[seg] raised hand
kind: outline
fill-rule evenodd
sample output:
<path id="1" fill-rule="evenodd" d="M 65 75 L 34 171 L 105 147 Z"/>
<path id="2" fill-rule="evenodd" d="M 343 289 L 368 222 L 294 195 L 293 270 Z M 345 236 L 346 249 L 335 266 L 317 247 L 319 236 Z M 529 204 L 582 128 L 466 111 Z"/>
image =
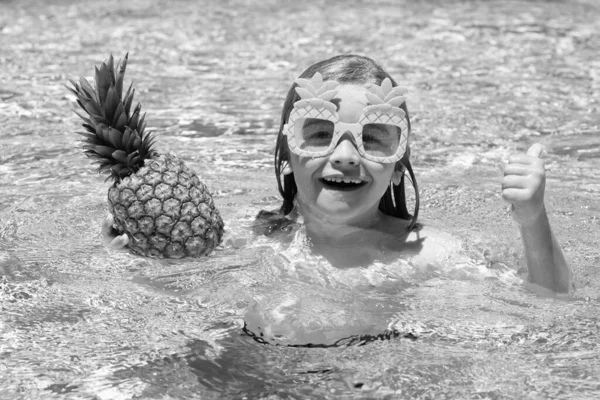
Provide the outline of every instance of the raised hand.
<path id="1" fill-rule="evenodd" d="M 519 154 L 511 155 L 507 163 L 504 168 L 504 176 L 502 182 L 502 198 L 511 204 L 511 211 L 515 220 L 522 225 L 530 225 L 539 217 L 544 210 L 545 174 L 545 169 L 544 162 L 540 157 L 544 150 L 544 146 L 539 143 L 535 143 L 528 150 L 526 154 Z"/>
<path id="2" fill-rule="evenodd" d="M 102 223 L 101 234 L 102 232 L 103 241 L 108 247 L 114 250 L 123 250 L 129 242 L 129 237 L 125 234 L 118 235 L 118 232 L 113 228 L 114 220 L 113 216 L 109 213 Z"/>

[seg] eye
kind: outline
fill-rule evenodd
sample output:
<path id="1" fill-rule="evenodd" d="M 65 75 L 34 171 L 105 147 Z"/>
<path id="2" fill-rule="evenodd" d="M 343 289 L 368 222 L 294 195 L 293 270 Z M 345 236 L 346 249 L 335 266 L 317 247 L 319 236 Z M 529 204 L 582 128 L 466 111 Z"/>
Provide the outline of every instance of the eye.
<path id="1" fill-rule="evenodd" d="M 381 137 L 381 135 L 376 135 L 372 133 L 374 132 L 369 132 L 365 133 L 367 134 L 363 133 L 363 142 L 366 143 L 374 143 L 372 144 L 380 143 L 382 142 Z"/>
<path id="2" fill-rule="evenodd" d="M 398 147 L 400 135 L 400 128 L 394 125 L 386 124 L 368 124 L 363 127 L 362 139 L 366 151 L 370 152 L 377 152 L 377 154 L 388 155 L 393 154 Z"/>
<path id="3" fill-rule="evenodd" d="M 331 140 L 334 130 L 334 124 L 330 121 L 311 118 L 307 118 L 304 122 L 301 129 L 302 133 L 302 136 L 305 141 L 320 141 Z"/>
<path id="4" fill-rule="evenodd" d="M 382 124 L 368 124 L 363 127 L 363 141 L 367 141 L 380 142 L 384 141 L 386 142 L 391 139 L 399 136 L 399 129 L 396 125 Z"/>
<path id="5" fill-rule="evenodd" d="M 324 139 L 331 138 L 331 132 L 325 130 L 321 130 L 315 131 L 309 130 L 306 134 L 307 138 L 316 139 Z"/>

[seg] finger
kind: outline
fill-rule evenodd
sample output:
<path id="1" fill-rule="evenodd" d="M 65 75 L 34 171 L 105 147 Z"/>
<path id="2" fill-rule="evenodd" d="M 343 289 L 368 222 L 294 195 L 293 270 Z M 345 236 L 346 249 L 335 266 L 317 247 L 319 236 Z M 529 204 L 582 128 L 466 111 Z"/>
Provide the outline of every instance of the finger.
<path id="1" fill-rule="evenodd" d="M 102 221 L 101 233 L 103 237 L 111 236 L 111 233 L 113 228 L 114 220 L 113 216 L 109 213 L 106 218 Z"/>
<path id="2" fill-rule="evenodd" d="M 516 154 L 509 156 L 508 161 L 509 164 L 522 164 L 529 165 L 539 163 L 543 163 L 543 160 L 537 157 L 530 156 L 525 154 Z"/>
<path id="3" fill-rule="evenodd" d="M 516 203 L 528 200 L 530 195 L 529 191 L 525 189 L 515 188 L 507 188 L 502 190 L 502 198 L 506 201 L 512 203 Z"/>
<path id="4" fill-rule="evenodd" d="M 532 170 L 530 166 L 521 164 L 507 164 L 504 168 L 504 174 L 505 176 L 512 175 L 522 176 L 526 176 L 532 173 Z"/>
<path id="5" fill-rule="evenodd" d="M 129 238 L 126 234 L 122 234 L 122 235 L 116 237 L 110 242 L 109 247 L 116 250 L 124 248 L 129 242 Z"/>
<path id="6" fill-rule="evenodd" d="M 502 180 L 502 188 L 503 190 L 511 188 L 524 189 L 530 186 L 529 184 L 530 180 L 524 177 L 516 175 L 507 175 Z"/>
<path id="7" fill-rule="evenodd" d="M 526 154 L 527 154 L 527 156 L 533 157 L 540 158 L 545 149 L 543 145 L 540 143 L 534 143 L 528 150 Z"/>

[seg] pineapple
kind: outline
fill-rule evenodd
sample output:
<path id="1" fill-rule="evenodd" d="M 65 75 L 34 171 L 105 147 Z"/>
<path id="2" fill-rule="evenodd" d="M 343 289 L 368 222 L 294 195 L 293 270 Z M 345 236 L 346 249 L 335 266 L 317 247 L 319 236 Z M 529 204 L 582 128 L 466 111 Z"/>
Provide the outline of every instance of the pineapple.
<path id="1" fill-rule="evenodd" d="M 116 230 L 128 234 L 130 250 L 141 255 L 162 258 L 198 257 L 209 254 L 221 241 L 224 225 L 219 212 L 215 207 L 211 194 L 193 171 L 186 166 L 183 161 L 170 154 L 159 154 L 154 149 L 155 139 L 145 128 L 145 114 L 141 115 L 141 107 L 139 103 L 132 109 L 134 90 L 131 83 L 128 90 L 123 95 L 123 84 L 128 55 L 114 67 L 113 55 L 99 67 L 95 69 L 95 88 L 82 76 L 78 82 L 70 80 L 73 87 L 66 87 L 77 97 L 77 102 L 86 114 L 75 113 L 84 120 L 83 148 L 86 155 L 99 165 L 98 172 L 108 174 L 107 180 L 114 181 L 108 192 L 109 210 L 114 217 Z"/>

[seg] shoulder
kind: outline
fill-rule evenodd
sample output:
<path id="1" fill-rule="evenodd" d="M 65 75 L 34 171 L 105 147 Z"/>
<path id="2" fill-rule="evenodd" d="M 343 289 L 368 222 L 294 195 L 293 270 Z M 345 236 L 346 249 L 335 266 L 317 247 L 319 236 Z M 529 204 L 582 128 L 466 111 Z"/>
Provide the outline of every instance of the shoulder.
<path id="1" fill-rule="evenodd" d="M 448 259 L 453 255 L 458 253 L 462 247 L 462 243 L 460 239 L 432 225 L 426 222 L 420 222 L 414 230 L 410 232 L 406 239 L 406 245 L 414 244 L 419 249 L 411 254 L 411 261 L 417 264 L 433 264 L 441 262 Z"/>
<path id="2" fill-rule="evenodd" d="M 280 210 L 271 211 L 261 210 L 257 215 L 251 226 L 254 236 L 263 236 L 285 238 L 291 240 L 292 234 L 300 225 L 297 221 L 297 213 L 293 212 L 287 215 L 283 214 Z"/>

